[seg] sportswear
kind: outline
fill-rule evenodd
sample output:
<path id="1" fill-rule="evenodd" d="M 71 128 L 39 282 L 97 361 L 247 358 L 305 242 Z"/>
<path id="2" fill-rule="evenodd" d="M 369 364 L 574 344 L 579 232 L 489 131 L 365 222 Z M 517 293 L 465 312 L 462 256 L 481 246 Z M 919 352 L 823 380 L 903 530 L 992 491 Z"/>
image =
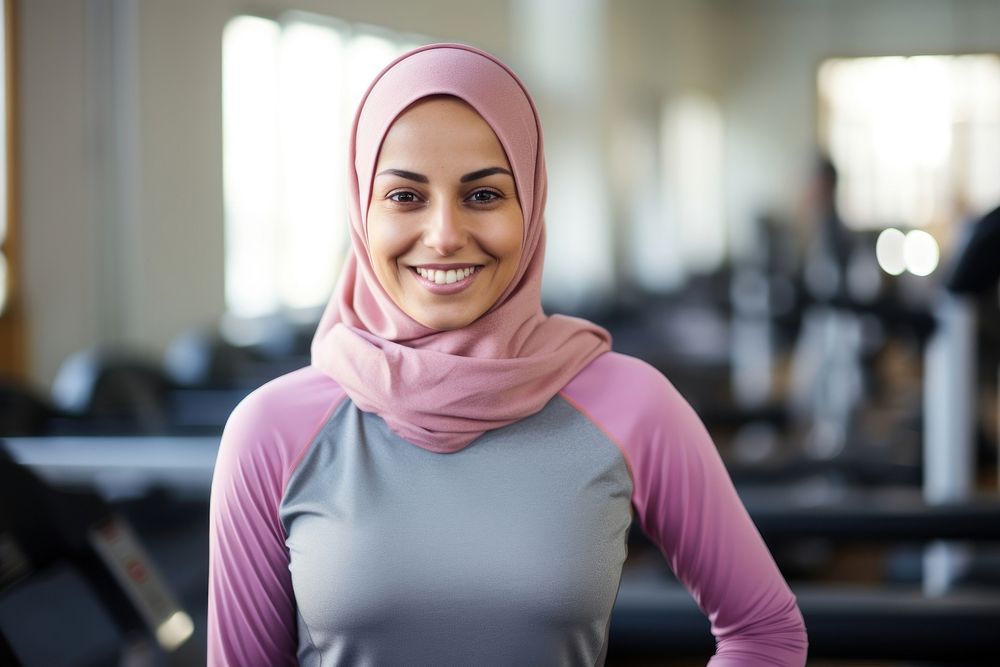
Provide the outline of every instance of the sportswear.
<path id="1" fill-rule="evenodd" d="M 234 412 L 225 429 L 213 483 L 210 540 L 209 665 L 602 665 L 606 651 L 610 615 L 617 594 L 630 526 L 637 520 L 709 619 L 718 644 L 712 666 L 804 665 L 806 652 L 805 626 L 793 596 L 741 503 L 712 442 L 694 411 L 659 372 L 635 358 L 606 352 L 588 365 L 535 415 L 489 432 L 453 453 L 437 453 L 399 438 L 379 416 L 359 410 L 336 382 L 312 366 L 271 381 L 247 397 Z"/>

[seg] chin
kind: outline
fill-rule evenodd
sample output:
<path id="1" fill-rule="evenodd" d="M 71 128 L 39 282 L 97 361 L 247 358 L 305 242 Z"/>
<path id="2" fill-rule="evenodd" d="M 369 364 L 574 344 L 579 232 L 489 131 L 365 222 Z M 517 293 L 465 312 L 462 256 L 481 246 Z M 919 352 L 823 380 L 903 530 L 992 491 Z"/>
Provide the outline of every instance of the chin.
<path id="1" fill-rule="evenodd" d="M 476 319 L 458 318 L 420 318 L 417 321 L 429 328 L 439 331 L 448 331 L 460 329 L 472 323 Z"/>
<path id="2" fill-rule="evenodd" d="M 467 326 L 480 317 L 481 313 L 473 316 L 468 313 L 439 313 L 422 312 L 411 314 L 411 317 L 421 324 L 437 331 L 447 331 L 459 329 Z"/>

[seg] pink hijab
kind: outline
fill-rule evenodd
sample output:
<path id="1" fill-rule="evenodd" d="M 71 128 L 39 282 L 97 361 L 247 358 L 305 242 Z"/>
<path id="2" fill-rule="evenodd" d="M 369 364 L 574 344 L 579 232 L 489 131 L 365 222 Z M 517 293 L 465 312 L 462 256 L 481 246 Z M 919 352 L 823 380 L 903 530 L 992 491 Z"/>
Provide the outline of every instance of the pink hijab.
<path id="1" fill-rule="evenodd" d="M 586 320 L 557 315 L 548 317 L 541 310 L 540 293 L 545 241 L 543 215 L 546 196 L 546 177 L 539 119 L 533 102 L 515 74 L 493 56 L 463 44 L 436 44 L 415 49 L 392 62 L 374 81 L 357 109 L 350 142 L 348 187 L 351 247 L 344 269 L 312 342 L 312 364 L 337 381 L 359 409 L 380 415 L 398 436 L 434 452 L 457 452 L 486 431 L 502 427 L 536 413 L 595 357 L 610 349 L 610 334 Z M 366 218 L 374 170 L 382 141 L 397 116 L 418 99 L 437 94 L 453 95 L 470 104 L 496 132 L 511 165 L 525 223 L 521 260 L 510 286 L 488 312 L 462 329 L 437 332 L 418 323 L 399 309 L 378 282 L 368 255 Z"/>

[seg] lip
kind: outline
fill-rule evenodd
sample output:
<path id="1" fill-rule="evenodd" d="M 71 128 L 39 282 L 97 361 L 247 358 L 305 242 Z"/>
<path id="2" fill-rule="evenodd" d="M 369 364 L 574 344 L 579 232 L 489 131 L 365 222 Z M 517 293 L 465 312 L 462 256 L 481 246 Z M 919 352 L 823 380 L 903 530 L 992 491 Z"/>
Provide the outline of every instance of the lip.
<path id="1" fill-rule="evenodd" d="M 454 263 L 450 264 L 444 263 L 427 263 L 425 264 L 418 264 L 412 265 L 408 268 L 414 269 L 418 268 L 438 270 L 458 270 L 468 268 L 482 267 L 482 264 L 468 263 Z"/>
<path id="2" fill-rule="evenodd" d="M 482 265 L 476 264 L 421 264 L 418 268 L 441 270 L 472 268 L 479 267 L 467 277 L 450 284 L 440 284 L 428 280 L 417 273 L 417 266 L 409 267 L 410 272 L 417 283 L 433 294 L 443 296 L 456 294 L 470 287 L 481 272 Z"/>

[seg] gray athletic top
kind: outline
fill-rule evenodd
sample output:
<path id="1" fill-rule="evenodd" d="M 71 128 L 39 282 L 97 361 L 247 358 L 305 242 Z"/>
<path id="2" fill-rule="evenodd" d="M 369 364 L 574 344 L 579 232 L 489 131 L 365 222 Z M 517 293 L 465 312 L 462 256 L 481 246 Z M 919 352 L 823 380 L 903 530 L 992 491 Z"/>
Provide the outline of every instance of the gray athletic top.
<path id="1" fill-rule="evenodd" d="M 359 410 L 333 381 L 311 367 L 278 379 L 249 396 L 234 413 L 226 429 L 213 483 L 209 617 L 209 663 L 215 665 L 603 665 L 611 615 L 619 584 L 630 525 L 635 516 L 711 620 L 719 647 L 713 665 L 803 665 L 806 645 L 803 623 L 793 597 L 736 495 L 714 447 L 694 413 L 658 372 L 632 358 L 610 353 L 598 358 L 537 414 L 484 435 L 456 453 L 440 454 L 416 446 L 395 435 L 380 417 Z"/>

